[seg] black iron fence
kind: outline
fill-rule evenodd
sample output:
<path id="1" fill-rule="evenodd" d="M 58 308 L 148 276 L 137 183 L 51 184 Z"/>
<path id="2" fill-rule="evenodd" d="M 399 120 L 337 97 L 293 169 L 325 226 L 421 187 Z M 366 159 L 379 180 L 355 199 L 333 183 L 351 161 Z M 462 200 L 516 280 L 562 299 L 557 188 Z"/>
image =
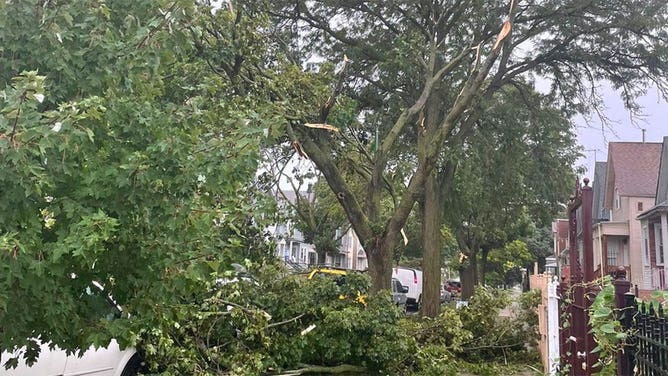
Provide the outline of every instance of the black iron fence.
<path id="1" fill-rule="evenodd" d="M 631 335 L 623 351 L 618 354 L 617 374 L 621 376 L 629 376 L 633 375 L 644 376 L 668 376 L 668 320 L 661 304 L 647 303 L 643 302 L 638 305 L 635 294 L 628 292 L 629 282 L 624 280 L 615 280 L 617 307 L 621 308 L 621 314 L 620 321 L 625 329 L 629 329 Z"/>
<path id="2" fill-rule="evenodd" d="M 666 319 L 662 305 L 659 304 L 657 310 L 651 302 L 649 305 L 642 303 L 641 307 L 634 317 L 633 324 L 635 331 L 636 352 L 635 357 L 639 375 L 653 375 L 668 376 L 668 338 L 665 337 L 668 332 L 668 322 Z"/>

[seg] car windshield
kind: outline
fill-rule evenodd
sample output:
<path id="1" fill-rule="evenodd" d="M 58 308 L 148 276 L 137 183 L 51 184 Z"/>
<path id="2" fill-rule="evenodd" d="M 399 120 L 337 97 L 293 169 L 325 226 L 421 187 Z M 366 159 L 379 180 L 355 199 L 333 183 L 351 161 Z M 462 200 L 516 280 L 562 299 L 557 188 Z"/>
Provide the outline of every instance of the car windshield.
<path id="1" fill-rule="evenodd" d="M 84 305 L 91 311 L 95 313 L 100 317 L 103 317 L 110 320 L 121 317 L 121 308 L 115 302 L 104 290 L 99 284 L 94 283 L 87 287 L 84 294 L 82 294 L 81 299 Z"/>

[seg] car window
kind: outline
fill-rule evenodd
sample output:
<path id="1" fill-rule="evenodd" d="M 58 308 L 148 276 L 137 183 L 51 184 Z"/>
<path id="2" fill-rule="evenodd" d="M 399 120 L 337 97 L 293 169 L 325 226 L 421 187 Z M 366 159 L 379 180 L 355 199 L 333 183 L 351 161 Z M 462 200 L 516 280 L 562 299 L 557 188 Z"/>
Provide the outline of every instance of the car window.
<path id="1" fill-rule="evenodd" d="M 393 283 L 392 288 L 393 292 L 401 292 L 403 286 L 399 280 L 395 279 L 393 279 L 392 282 Z"/>

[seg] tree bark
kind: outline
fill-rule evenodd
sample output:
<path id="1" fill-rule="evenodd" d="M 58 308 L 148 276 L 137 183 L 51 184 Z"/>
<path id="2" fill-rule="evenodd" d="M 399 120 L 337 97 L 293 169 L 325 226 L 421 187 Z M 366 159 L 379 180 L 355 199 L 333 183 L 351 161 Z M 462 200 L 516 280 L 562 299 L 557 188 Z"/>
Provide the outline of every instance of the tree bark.
<path id="1" fill-rule="evenodd" d="M 440 313 L 440 295 L 441 275 L 440 271 L 441 261 L 440 251 L 442 242 L 440 230 L 442 219 L 442 215 L 440 201 L 440 197 L 434 173 L 428 176 L 424 191 L 424 198 L 422 206 L 422 213 L 423 221 L 422 225 L 424 254 L 422 267 L 423 271 L 423 284 L 422 303 L 420 309 L 420 315 L 435 318 Z"/>
<path id="2" fill-rule="evenodd" d="M 392 266 L 392 259 L 393 251 L 391 247 L 394 243 L 394 241 L 388 241 L 386 237 L 378 240 L 378 243 L 372 251 L 367 252 L 368 262 L 368 272 L 372 282 L 370 290 L 373 293 L 383 290 L 391 290 Z"/>
<path id="3" fill-rule="evenodd" d="M 477 252 L 472 248 L 469 253 L 469 257 L 466 264 L 460 270 L 460 279 L 462 287 L 461 296 L 461 300 L 468 300 L 475 292 L 475 288 L 478 284 L 477 277 Z"/>
<path id="4" fill-rule="evenodd" d="M 491 248 L 487 246 L 483 246 L 481 250 L 482 252 L 481 256 L 480 269 L 480 280 L 479 282 L 483 285 L 487 284 L 486 283 L 487 260 L 490 249 Z"/>

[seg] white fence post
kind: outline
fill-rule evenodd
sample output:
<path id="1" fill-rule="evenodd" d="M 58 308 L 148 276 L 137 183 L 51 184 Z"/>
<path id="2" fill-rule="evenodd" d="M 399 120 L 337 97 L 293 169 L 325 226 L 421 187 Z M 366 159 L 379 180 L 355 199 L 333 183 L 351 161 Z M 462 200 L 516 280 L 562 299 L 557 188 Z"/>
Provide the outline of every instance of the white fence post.
<path id="1" fill-rule="evenodd" d="M 558 279 L 555 275 L 553 281 L 548 282 L 547 291 L 548 300 L 547 305 L 547 332 L 548 364 L 549 376 L 555 376 L 560 363 L 559 334 L 559 316 L 557 287 L 559 284 Z"/>

